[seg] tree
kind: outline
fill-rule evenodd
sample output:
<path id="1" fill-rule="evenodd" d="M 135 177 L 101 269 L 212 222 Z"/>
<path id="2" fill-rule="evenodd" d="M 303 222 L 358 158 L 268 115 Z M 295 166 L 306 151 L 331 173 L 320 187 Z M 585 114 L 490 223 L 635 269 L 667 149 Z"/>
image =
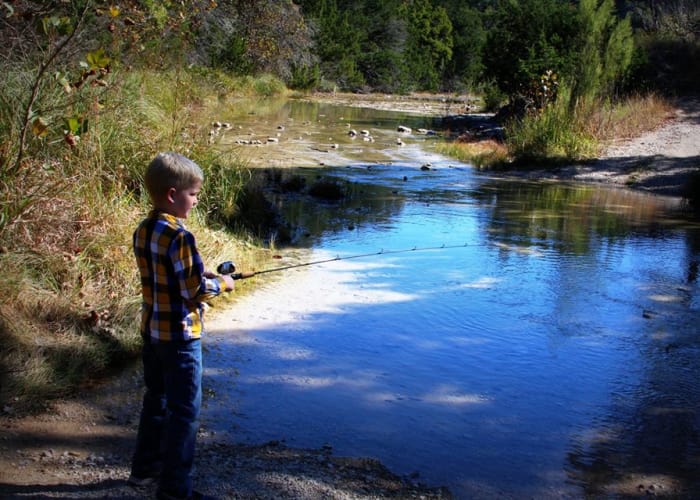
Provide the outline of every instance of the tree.
<path id="1" fill-rule="evenodd" d="M 476 85 L 482 77 L 484 69 L 483 62 L 483 52 L 486 42 L 486 32 L 483 25 L 482 12 L 460 0 L 456 2 L 449 2 L 445 7 L 453 27 L 452 35 L 453 39 L 453 55 L 446 68 L 444 80 L 458 82 L 469 87 Z"/>
<path id="2" fill-rule="evenodd" d="M 320 0 L 316 20 L 317 25 L 316 44 L 316 50 L 321 62 L 323 76 L 331 79 L 343 88 L 354 89 L 364 85 L 364 79 L 357 66 L 360 55 L 360 45 L 361 33 L 357 27 L 358 23 L 356 18 L 351 23 L 350 12 L 339 10 L 336 0 Z"/>
<path id="3" fill-rule="evenodd" d="M 314 63 L 311 30 L 301 13 L 300 8 L 290 0 L 220 0 L 216 9 L 209 13 L 202 29 L 198 30 L 198 51 L 205 64 L 211 64 L 239 74 L 271 73 L 289 82 L 294 68 L 308 66 Z"/>
<path id="4" fill-rule="evenodd" d="M 435 91 L 439 88 L 442 76 L 452 56 L 453 41 L 452 34 L 452 25 L 446 11 L 443 7 L 433 6 L 429 0 L 412 0 L 402 4 L 400 12 L 407 22 L 408 34 L 404 53 L 408 76 L 419 89 Z"/>
<path id="5" fill-rule="evenodd" d="M 615 16 L 613 0 L 581 0 L 579 5 L 580 33 L 579 37 L 580 61 L 571 77 L 573 86 L 572 104 L 582 100 L 591 101 L 599 97 L 606 97 L 612 94 L 616 83 L 620 81 L 629 67 L 634 49 L 633 35 L 629 17 L 621 21 Z"/>
<path id="6" fill-rule="evenodd" d="M 359 67 L 366 79 L 368 85 L 385 92 L 401 92 L 407 89 L 407 67 L 403 52 L 408 36 L 408 30 L 406 20 L 399 15 L 400 3 L 396 0 L 367 0 L 364 4 L 361 18 L 365 20 L 364 28 L 365 34 L 361 42 L 361 52 L 359 58 Z"/>
<path id="7" fill-rule="evenodd" d="M 683 93 L 696 94 L 700 75 L 700 3 L 696 0 L 669 0 L 664 2 L 644 0 L 618 1 L 623 4 L 622 8 L 631 15 L 637 47 L 632 77 L 629 83 L 636 88 L 649 86 L 674 94 Z"/>
<path id="8" fill-rule="evenodd" d="M 486 75 L 492 77 L 500 89 L 510 97 L 527 92 L 533 81 L 538 81 L 540 76 L 549 70 L 565 75 L 571 74 L 577 62 L 577 47 L 571 40 L 576 40 L 580 31 L 578 18 L 575 6 L 565 0 L 500 0 L 488 20 L 489 24 L 486 46 L 490 49 L 484 53 Z"/>

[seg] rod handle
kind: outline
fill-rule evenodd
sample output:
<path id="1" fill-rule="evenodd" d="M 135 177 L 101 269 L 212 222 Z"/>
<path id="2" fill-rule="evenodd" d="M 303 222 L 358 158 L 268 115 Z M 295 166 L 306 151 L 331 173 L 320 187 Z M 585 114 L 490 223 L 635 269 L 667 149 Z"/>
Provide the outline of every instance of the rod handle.
<path id="1" fill-rule="evenodd" d="M 252 277 L 256 275 L 256 272 L 252 271 L 248 271 L 250 272 L 243 272 L 235 273 L 231 274 L 231 276 L 234 280 L 247 279 Z"/>

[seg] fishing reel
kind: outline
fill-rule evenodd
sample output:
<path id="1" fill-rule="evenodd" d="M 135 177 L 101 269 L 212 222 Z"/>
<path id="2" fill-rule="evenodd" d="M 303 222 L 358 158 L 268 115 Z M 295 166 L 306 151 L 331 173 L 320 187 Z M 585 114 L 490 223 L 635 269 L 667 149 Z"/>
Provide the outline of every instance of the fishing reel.
<path id="1" fill-rule="evenodd" d="M 253 272 L 240 272 L 236 273 L 236 267 L 233 261 L 225 261 L 217 266 L 217 273 L 221 275 L 230 275 L 232 279 L 237 280 L 244 279 L 252 277 L 257 273 Z"/>
<path id="2" fill-rule="evenodd" d="M 223 262 L 217 266 L 217 273 L 222 275 L 227 274 L 231 274 L 235 273 L 236 269 L 236 267 L 233 261 L 226 261 L 224 262 Z"/>

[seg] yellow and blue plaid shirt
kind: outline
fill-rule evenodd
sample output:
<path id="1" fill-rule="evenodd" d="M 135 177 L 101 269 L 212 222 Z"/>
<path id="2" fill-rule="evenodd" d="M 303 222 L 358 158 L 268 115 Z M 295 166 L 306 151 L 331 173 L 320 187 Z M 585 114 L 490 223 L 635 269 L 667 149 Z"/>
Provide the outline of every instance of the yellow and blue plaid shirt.
<path id="1" fill-rule="evenodd" d="M 191 340 L 201 337 L 203 326 L 203 302 L 221 293 L 225 286 L 221 278 L 210 279 L 204 277 L 204 265 L 196 247 L 195 239 L 179 219 L 169 214 L 154 210 L 140 224 L 133 234 L 133 246 L 140 274 L 143 299 L 142 309 L 141 332 L 145 339 L 150 337 L 151 342 Z"/>

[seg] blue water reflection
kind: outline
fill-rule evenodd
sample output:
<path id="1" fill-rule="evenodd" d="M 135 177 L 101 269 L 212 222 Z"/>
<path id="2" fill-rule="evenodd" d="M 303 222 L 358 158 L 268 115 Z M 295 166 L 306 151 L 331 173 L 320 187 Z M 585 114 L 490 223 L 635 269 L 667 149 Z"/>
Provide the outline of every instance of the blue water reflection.
<path id="1" fill-rule="evenodd" d="M 235 440 L 258 443 L 276 439 L 300 448 L 330 444 L 337 455 L 374 456 L 398 474 L 419 472 L 422 482 L 449 486 L 458 498 L 582 496 L 601 493 L 607 484 L 644 471 L 673 476 L 685 482 L 697 481 L 699 469 L 698 372 L 700 302 L 696 274 L 700 256 L 700 226 L 671 200 L 615 190 L 492 179 L 443 163 L 426 172 L 400 165 L 326 170 L 322 173 L 357 185 L 383 186 L 386 190 L 359 189 L 375 199 L 356 197 L 347 210 L 334 203 L 312 211 L 296 205 L 297 223 L 304 226 L 311 259 L 415 248 L 419 250 L 340 261 L 291 272 L 249 299 L 269 321 L 247 323 L 243 313 L 231 323 L 214 325 L 208 349 L 206 383 L 218 396 L 208 401 L 204 422 L 211 430 L 230 433 Z M 276 296 L 284 280 L 299 280 L 315 289 L 299 287 L 299 296 Z M 356 217 L 363 206 L 380 207 L 373 217 Z M 420 250 L 444 244 L 444 249 Z"/>

